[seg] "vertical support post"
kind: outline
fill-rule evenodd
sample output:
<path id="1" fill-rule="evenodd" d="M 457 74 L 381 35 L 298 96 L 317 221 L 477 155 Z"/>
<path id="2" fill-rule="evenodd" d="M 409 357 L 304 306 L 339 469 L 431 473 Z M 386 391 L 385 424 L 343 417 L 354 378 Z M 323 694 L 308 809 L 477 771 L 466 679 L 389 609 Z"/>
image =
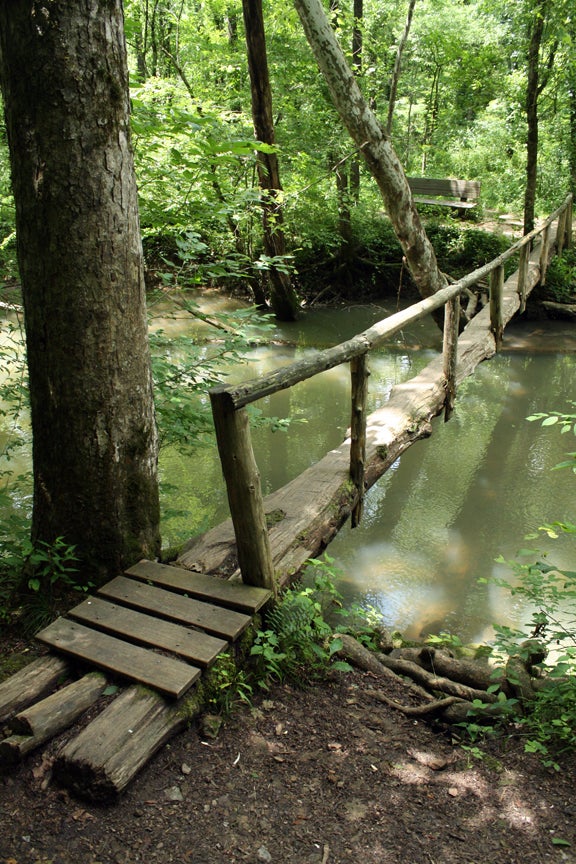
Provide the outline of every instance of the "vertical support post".
<path id="1" fill-rule="evenodd" d="M 559 215 L 557 223 L 557 236 L 556 238 L 557 254 L 559 258 L 561 256 L 565 243 L 567 215 L 566 208 Z"/>
<path id="2" fill-rule="evenodd" d="M 540 285 L 544 286 L 545 284 L 548 265 L 550 241 L 550 226 L 546 225 L 542 232 L 542 242 L 539 261 L 540 275 Z"/>
<path id="3" fill-rule="evenodd" d="M 226 485 L 231 515 L 235 533 L 239 565 L 243 581 L 247 584 L 266 588 L 276 593 L 273 563 L 264 510 L 259 472 L 254 456 L 250 435 L 248 414 L 245 408 L 236 410 L 229 394 L 222 390 L 213 390 L 210 395 L 219 453 Z"/>
<path id="4" fill-rule="evenodd" d="M 445 304 L 443 339 L 443 370 L 445 382 L 444 418 L 445 422 L 449 420 L 454 407 L 456 392 L 456 380 L 457 352 L 460 310 L 460 299 L 459 295 Z"/>
<path id="5" fill-rule="evenodd" d="M 351 435 L 350 458 L 350 477 L 357 491 L 357 501 L 352 511 L 351 520 L 352 529 L 360 524 L 363 512 L 365 485 L 366 429 L 368 382 L 369 372 L 367 366 L 367 354 L 363 354 L 350 360 L 351 384 Z"/>
<path id="6" fill-rule="evenodd" d="M 566 222 L 565 241 L 565 245 L 567 249 L 572 247 L 573 243 L 572 234 L 573 210 L 573 197 L 570 195 L 570 199 L 567 205 L 566 212 Z"/>
<path id="7" fill-rule="evenodd" d="M 503 265 L 499 265 L 490 274 L 490 329 L 494 337 L 497 351 L 499 351 L 502 343 L 503 329 L 504 329 L 502 303 L 503 298 L 504 278 L 505 274 Z"/>
<path id="8" fill-rule="evenodd" d="M 520 313 L 524 313 L 526 306 L 526 281 L 528 270 L 530 251 L 530 244 L 526 243 L 520 250 L 517 290 L 520 298 Z"/>

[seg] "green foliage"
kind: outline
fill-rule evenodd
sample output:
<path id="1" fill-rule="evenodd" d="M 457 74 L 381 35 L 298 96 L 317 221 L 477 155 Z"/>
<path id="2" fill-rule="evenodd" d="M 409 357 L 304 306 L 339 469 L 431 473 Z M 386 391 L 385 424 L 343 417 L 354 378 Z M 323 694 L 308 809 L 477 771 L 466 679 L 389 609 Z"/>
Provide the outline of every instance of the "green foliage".
<path id="1" fill-rule="evenodd" d="M 204 677 L 202 685 L 205 703 L 211 713 L 228 716 L 241 704 L 251 705 L 253 692 L 247 671 L 239 666 L 229 652 L 224 652 L 217 657 L 216 661 Z"/>
<path id="2" fill-rule="evenodd" d="M 510 244 L 508 239 L 502 235 L 472 228 L 464 228 L 456 223 L 445 224 L 435 221 L 427 222 L 426 230 L 436 253 L 440 267 L 455 278 L 459 278 L 491 261 L 508 248 Z M 517 265 L 513 263 L 508 265 L 508 269 L 512 270 Z"/>
<path id="3" fill-rule="evenodd" d="M 335 634 L 334 628 L 327 620 L 331 612 L 342 610 L 342 598 L 334 585 L 334 572 L 330 558 L 324 560 L 310 559 L 309 564 L 314 572 L 313 585 L 306 587 L 299 585 L 286 591 L 277 605 L 266 616 L 267 629 L 258 631 L 251 651 L 256 679 L 261 688 L 268 689 L 271 683 L 287 679 L 300 683 L 324 676 L 329 669 L 349 672 L 349 664 L 332 658 L 342 648 L 342 642 Z"/>
<path id="4" fill-rule="evenodd" d="M 563 251 L 562 256 L 555 256 L 551 261 L 546 273 L 546 285 L 537 287 L 537 296 L 545 300 L 562 303 L 574 303 L 576 299 L 576 247 L 572 247 Z"/>

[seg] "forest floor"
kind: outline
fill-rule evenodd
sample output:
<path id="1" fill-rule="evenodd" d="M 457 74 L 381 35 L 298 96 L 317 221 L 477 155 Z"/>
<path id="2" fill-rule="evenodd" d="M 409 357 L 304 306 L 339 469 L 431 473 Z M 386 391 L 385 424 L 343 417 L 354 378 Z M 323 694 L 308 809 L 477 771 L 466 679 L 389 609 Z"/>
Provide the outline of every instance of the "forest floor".
<path id="1" fill-rule="evenodd" d="M 465 750 L 444 727 L 434 728 L 375 701 L 369 690 L 378 687 L 396 699 L 406 698 L 369 674 L 354 671 L 302 689 L 284 684 L 233 711 L 216 739 L 205 738 L 195 725 L 162 749 L 116 803 L 104 806 L 77 800 L 50 781 L 52 757 L 72 733 L 66 733 L 48 747 L 0 777 L 0 863 L 5 864 L 130 864 L 134 862 L 196 864 L 441 864 L 540 864 L 544 862 L 576 862 L 576 798 L 574 792 L 575 758 L 568 761 L 559 772 L 544 769 L 534 756 L 524 754 L 521 741 L 509 737 L 476 744 L 476 753 Z"/>

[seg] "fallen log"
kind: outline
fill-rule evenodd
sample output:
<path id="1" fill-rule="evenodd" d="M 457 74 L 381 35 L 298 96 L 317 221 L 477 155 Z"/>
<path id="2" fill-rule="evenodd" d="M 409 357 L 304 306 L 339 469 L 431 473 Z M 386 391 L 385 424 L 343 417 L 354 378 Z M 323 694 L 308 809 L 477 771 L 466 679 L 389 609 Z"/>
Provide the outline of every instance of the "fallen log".
<path id="1" fill-rule="evenodd" d="M 571 320 L 576 318 L 576 303 L 561 303 L 550 301 L 542 301 L 542 306 L 556 317 L 566 318 Z"/>
<path id="2" fill-rule="evenodd" d="M 19 763 L 25 755 L 66 729 L 86 711 L 99 697 L 106 686 L 106 679 L 99 673 L 91 673 L 57 691 L 50 696 L 15 715 L 8 724 L 13 734 L 0 742 L 0 767 Z"/>
<path id="3" fill-rule="evenodd" d="M 66 745 L 55 761 L 53 771 L 55 779 L 81 797 L 94 801 L 103 802 L 117 797 L 127 786 L 137 773 L 165 742 L 178 732 L 201 711 L 201 702 L 197 693 L 178 704 L 168 703 L 162 696 L 137 686 L 132 686 L 127 689 L 76 737 Z"/>
<path id="4" fill-rule="evenodd" d="M 0 684 L 0 722 L 4 721 L 19 711 L 34 703 L 53 690 L 57 685 L 68 677 L 70 670 L 69 664 L 64 660 L 53 655 L 46 655 L 34 661 Z"/>

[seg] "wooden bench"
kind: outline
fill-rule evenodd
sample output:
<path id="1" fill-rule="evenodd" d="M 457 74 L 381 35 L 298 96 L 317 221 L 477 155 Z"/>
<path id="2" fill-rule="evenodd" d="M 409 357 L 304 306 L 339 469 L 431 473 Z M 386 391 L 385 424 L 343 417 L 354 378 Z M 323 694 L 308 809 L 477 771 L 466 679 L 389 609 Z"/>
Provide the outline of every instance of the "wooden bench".
<path id="1" fill-rule="evenodd" d="M 408 181 L 416 202 L 422 204 L 426 204 L 438 206 L 445 206 L 464 211 L 470 210 L 476 206 L 480 193 L 480 182 L 476 181 L 453 179 L 444 179 L 413 177 L 409 177 Z"/>

